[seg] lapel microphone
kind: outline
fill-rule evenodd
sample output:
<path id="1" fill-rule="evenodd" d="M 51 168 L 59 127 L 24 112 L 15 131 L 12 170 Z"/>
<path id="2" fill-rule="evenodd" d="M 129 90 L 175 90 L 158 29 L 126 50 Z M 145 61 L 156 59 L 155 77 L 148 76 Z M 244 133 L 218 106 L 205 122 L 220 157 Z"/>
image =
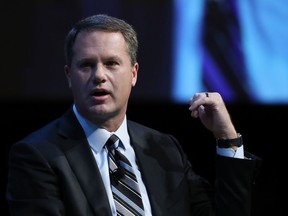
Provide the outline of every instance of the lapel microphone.
<path id="1" fill-rule="evenodd" d="M 120 167 L 118 167 L 118 168 L 113 170 L 112 172 L 111 170 L 111 173 L 115 180 L 118 181 L 124 177 L 125 172 L 124 168 Z"/>

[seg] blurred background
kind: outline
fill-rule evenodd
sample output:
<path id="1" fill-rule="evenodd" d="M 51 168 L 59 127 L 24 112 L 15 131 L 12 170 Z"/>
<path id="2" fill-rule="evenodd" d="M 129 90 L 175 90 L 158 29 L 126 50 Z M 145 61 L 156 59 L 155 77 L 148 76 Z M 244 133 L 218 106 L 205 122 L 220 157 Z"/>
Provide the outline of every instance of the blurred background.
<path id="1" fill-rule="evenodd" d="M 133 90 L 128 113 L 129 118 L 176 136 L 186 150 L 196 170 L 201 174 L 212 180 L 213 172 L 214 138 L 201 124 L 198 119 L 192 119 L 188 110 L 188 100 L 195 92 L 210 91 L 219 91 L 225 100 L 237 130 L 244 135 L 245 149 L 263 158 L 263 167 L 256 182 L 253 200 L 253 215 L 285 215 L 282 197 L 287 190 L 284 164 L 287 128 L 288 114 L 288 29 L 285 24 L 288 17 L 288 2 L 284 0 L 168 0 L 28 0 L 1 3 L 1 65 L 0 93 L 2 119 L 1 123 L 3 142 L 1 146 L 1 193 L 0 212 L 8 216 L 7 206 L 5 199 L 8 153 L 12 144 L 34 130 L 62 114 L 70 105 L 72 101 L 70 91 L 64 75 L 64 42 L 66 34 L 75 22 L 89 15 L 102 13 L 118 17 L 133 25 L 138 34 L 139 44 L 138 61 L 140 65 L 137 84 Z"/>

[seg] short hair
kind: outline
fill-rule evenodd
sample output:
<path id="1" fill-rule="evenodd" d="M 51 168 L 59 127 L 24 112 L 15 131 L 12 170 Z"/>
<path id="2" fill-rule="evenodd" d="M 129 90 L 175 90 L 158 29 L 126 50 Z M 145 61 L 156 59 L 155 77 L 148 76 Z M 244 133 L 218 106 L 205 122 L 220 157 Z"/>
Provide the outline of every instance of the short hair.
<path id="1" fill-rule="evenodd" d="M 73 48 L 77 35 L 81 32 L 86 32 L 98 30 L 109 32 L 120 32 L 123 36 L 127 45 L 127 51 L 130 57 L 131 65 L 133 65 L 137 62 L 138 42 L 136 31 L 134 30 L 132 26 L 123 20 L 103 14 L 99 14 L 97 15 L 93 15 L 83 19 L 77 22 L 68 33 L 66 37 L 65 46 L 65 55 L 66 63 L 70 66 L 72 61 L 73 55 Z"/>

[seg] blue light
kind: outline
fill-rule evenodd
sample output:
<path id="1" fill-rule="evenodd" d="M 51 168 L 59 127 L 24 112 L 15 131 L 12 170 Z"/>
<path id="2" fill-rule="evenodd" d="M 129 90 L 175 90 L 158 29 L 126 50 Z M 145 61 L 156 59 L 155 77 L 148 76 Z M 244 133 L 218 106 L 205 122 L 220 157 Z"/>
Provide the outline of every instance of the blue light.
<path id="1" fill-rule="evenodd" d="M 288 20 L 288 2 L 285 0 L 242 0 L 237 2 L 240 10 L 239 17 L 241 23 L 244 57 L 246 62 L 248 79 L 247 88 L 251 94 L 251 98 L 257 103 L 266 104 L 288 104 L 288 29 L 286 26 L 286 20 Z M 202 81 L 202 58 L 203 54 L 201 42 L 201 28 L 205 1 L 201 0 L 186 1 L 184 0 L 174 0 L 174 7 L 175 17 L 173 54 L 174 53 L 173 91 L 172 95 L 173 101 L 180 103 L 186 103 L 189 98 L 196 92 L 205 91 Z M 233 92 L 222 92 L 226 97 L 233 97 Z M 214 80 L 221 84 L 222 80 Z M 222 85 L 221 89 L 225 89 Z M 230 98 L 229 101 L 234 101 Z"/>

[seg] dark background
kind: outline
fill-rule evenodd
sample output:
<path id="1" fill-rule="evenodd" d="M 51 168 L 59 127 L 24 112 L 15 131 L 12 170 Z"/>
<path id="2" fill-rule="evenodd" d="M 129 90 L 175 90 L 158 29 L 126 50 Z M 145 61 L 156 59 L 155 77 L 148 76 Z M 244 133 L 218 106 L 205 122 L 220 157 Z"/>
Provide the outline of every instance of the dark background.
<path id="1" fill-rule="evenodd" d="M 1 63 L 0 67 L 1 75 L 0 83 L 2 144 L 0 153 L 1 163 L 1 191 L 0 209 L 1 215 L 8 216 L 7 206 L 5 198 L 8 152 L 11 145 L 29 133 L 59 116 L 69 107 L 71 102 L 70 93 L 63 72 L 64 59 L 63 50 L 64 39 L 67 32 L 73 24 L 81 18 L 96 13 L 107 13 L 124 19 L 133 25 L 139 35 L 140 50 L 139 55 L 140 71 L 137 85 L 134 89 L 128 110 L 128 118 L 174 135 L 181 142 L 193 164 L 196 171 L 212 180 L 213 176 L 214 138 L 202 125 L 199 120 L 191 118 L 188 108 L 188 104 L 175 104 L 169 100 L 171 79 L 171 52 L 171 27 L 173 23 L 172 2 L 167 0 L 134 0 L 107 0 L 99 1 L 85 0 L 81 1 L 73 0 L 28 0 L 26 1 L 12 1 L 8 3 L 1 3 Z M 285 159 L 287 127 L 285 123 L 288 121 L 287 106 L 283 105 L 262 105 L 250 103 L 234 103 L 227 105 L 237 130 L 243 135 L 245 149 L 257 155 L 263 159 L 263 166 L 256 183 L 253 199 L 253 215 L 286 215 L 284 198 L 287 190 L 287 183 Z"/>
<path id="2" fill-rule="evenodd" d="M 162 0 L 138 0 L 134 1 L 126 0 L 35 0 L 20 1 L 18 2 L 13 1 L 1 5 L 0 17 L 3 21 L 1 25 L 1 44 L 2 62 L 1 60 L 0 98 L 8 100 L 16 101 L 20 99 L 29 100 L 66 100 L 70 95 L 63 69 L 64 65 L 64 44 L 65 36 L 75 22 L 82 18 L 93 14 L 102 13 L 107 14 L 121 18 L 127 21 L 134 27 L 138 34 L 139 46 L 139 52 L 138 59 L 140 66 L 138 74 L 139 78 L 132 97 L 137 96 L 137 99 L 143 101 L 170 99 L 171 83 L 171 69 L 172 65 L 171 56 L 172 39 L 171 34 L 173 22 L 172 1 Z"/>

